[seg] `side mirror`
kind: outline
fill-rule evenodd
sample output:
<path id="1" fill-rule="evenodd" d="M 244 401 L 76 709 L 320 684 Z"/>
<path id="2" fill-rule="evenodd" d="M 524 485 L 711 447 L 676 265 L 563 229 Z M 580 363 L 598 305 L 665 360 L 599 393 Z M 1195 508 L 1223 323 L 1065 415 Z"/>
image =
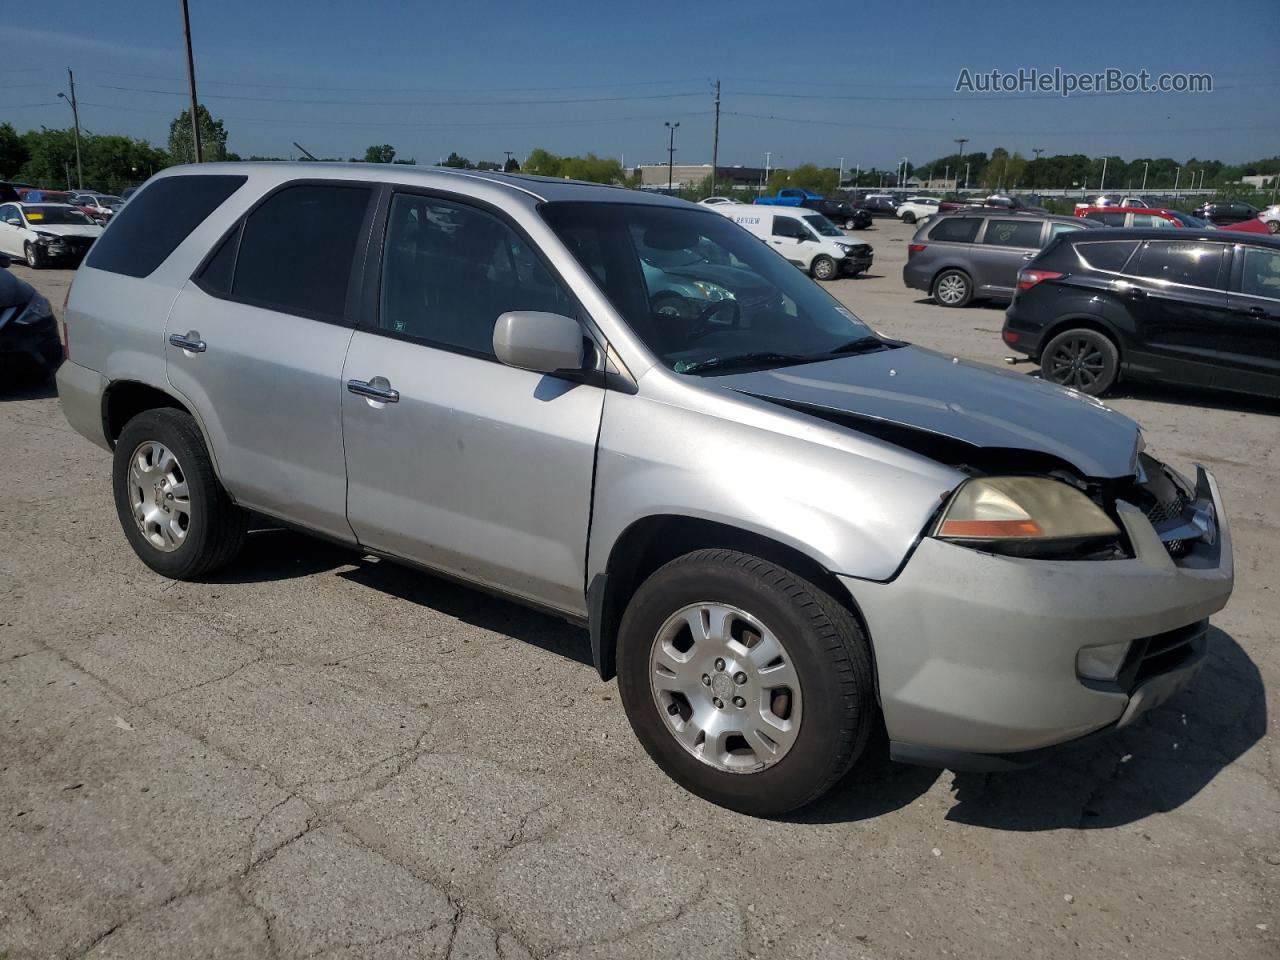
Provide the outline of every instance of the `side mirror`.
<path id="1" fill-rule="evenodd" d="M 4 220 L 7 224 L 20 227 L 22 223 L 20 219 L 16 217 L 11 217 Z"/>
<path id="2" fill-rule="evenodd" d="M 554 373 L 559 371 L 580 370 L 584 362 L 583 333 L 577 321 L 559 314 L 530 311 L 512 311 L 500 315 L 495 324 L 493 336 L 493 349 L 498 360 L 509 366 L 541 373 Z"/>

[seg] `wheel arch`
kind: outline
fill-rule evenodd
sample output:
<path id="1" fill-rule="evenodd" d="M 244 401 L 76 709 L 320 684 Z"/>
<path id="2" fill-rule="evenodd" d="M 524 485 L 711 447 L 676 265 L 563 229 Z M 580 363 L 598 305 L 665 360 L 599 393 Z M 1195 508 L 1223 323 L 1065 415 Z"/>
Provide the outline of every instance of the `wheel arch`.
<path id="1" fill-rule="evenodd" d="M 114 450 L 117 438 L 130 419 L 148 410 L 157 409 L 176 409 L 192 417 L 201 435 L 214 467 L 215 475 L 222 479 L 217 454 L 204 424 L 192 405 L 175 393 L 138 380 L 120 379 L 112 381 L 103 392 L 101 412 L 103 433 L 110 449 Z"/>
<path id="2" fill-rule="evenodd" d="M 817 559 L 792 546 L 760 533 L 712 520 L 677 514 L 656 514 L 637 519 L 621 533 L 612 546 L 603 572 L 596 575 L 588 587 L 589 627 L 593 662 L 602 679 L 611 679 L 616 673 L 618 630 L 628 602 L 645 579 L 670 560 L 699 549 L 724 548 L 745 552 L 777 564 L 817 585 L 852 613 L 865 632 L 867 625 L 851 595 L 838 578 Z"/>
<path id="3" fill-rule="evenodd" d="M 1108 338 L 1116 348 L 1118 359 L 1118 368 L 1123 371 L 1126 361 L 1126 351 L 1123 339 L 1111 325 L 1096 315 L 1084 314 L 1069 314 L 1054 320 L 1041 336 L 1039 353 L 1032 358 L 1039 363 L 1043 354 L 1043 350 L 1054 338 L 1071 329 L 1090 329 Z"/>

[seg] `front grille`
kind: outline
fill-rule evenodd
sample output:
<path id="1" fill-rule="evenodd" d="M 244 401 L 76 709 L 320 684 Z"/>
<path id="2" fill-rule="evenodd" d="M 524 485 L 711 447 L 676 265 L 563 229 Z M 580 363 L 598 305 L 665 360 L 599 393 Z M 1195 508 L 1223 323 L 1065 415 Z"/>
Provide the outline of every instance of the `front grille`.
<path id="1" fill-rule="evenodd" d="M 1146 516 L 1154 526 L 1179 518 L 1190 505 L 1191 501 L 1184 495 L 1180 493 L 1175 497 L 1167 500 L 1155 500 L 1146 510 Z M 1172 557 L 1181 557 L 1190 549 L 1190 545 L 1187 541 L 1181 539 L 1164 541 L 1165 548 Z"/>
<path id="2" fill-rule="evenodd" d="M 1116 681 L 1123 690 L 1129 693 L 1151 678 L 1178 668 L 1197 655 L 1207 641 L 1208 620 L 1206 619 L 1166 632 L 1135 640 Z"/>

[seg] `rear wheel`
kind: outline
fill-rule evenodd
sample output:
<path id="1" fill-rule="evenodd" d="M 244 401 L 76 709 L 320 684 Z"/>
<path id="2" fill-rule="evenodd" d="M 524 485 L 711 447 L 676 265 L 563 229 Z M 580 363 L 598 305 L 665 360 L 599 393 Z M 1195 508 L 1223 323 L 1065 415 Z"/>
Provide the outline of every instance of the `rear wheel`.
<path id="1" fill-rule="evenodd" d="M 917 219 L 915 212 L 908 211 L 903 214 L 902 219 L 905 224 L 915 224 Z"/>
<path id="2" fill-rule="evenodd" d="M 670 561 L 643 583 L 627 607 L 619 632 L 620 691 L 629 720 L 646 751 L 667 774 L 687 789 L 716 804 L 755 815 L 780 815 L 817 799 L 848 771 L 863 749 L 876 712 L 868 642 L 853 615 L 818 586 L 768 561 L 736 551 L 709 548 Z"/>
<path id="3" fill-rule="evenodd" d="M 826 281 L 834 279 L 837 272 L 836 262 L 830 257 L 825 255 L 820 255 L 814 259 L 811 265 L 811 272 L 813 277 L 819 280 Z"/>
<path id="4" fill-rule="evenodd" d="M 1272 234 L 1276 234 L 1280 233 L 1280 220 L 1272 220 L 1267 222 L 1268 231 Z"/>
<path id="5" fill-rule="evenodd" d="M 1051 382 L 1094 396 L 1100 396 L 1116 382 L 1119 369 L 1119 352 L 1113 341 L 1105 335 L 1091 329 L 1072 329 L 1053 337 L 1041 354 L 1041 377 Z"/>
<path id="6" fill-rule="evenodd" d="M 932 293 L 934 300 L 942 306 L 951 307 L 962 307 L 968 304 L 972 298 L 973 290 L 972 283 L 967 274 L 960 270 L 954 269 L 943 271 L 935 280 Z"/>
<path id="7" fill-rule="evenodd" d="M 144 411 L 126 424 L 116 444 L 113 467 L 113 485 L 118 516 L 127 538 L 140 559 L 156 572 L 175 579 L 189 579 L 212 571 L 232 561 L 242 546 L 247 528 L 247 513 L 233 504 L 214 472 L 212 462 L 195 421 L 185 412 L 167 408 Z"/>

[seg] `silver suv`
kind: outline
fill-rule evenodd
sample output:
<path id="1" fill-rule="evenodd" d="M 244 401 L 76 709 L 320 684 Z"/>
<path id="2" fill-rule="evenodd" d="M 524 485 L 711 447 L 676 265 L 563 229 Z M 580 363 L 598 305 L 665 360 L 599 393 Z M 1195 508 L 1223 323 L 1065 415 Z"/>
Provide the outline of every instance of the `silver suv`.
<path id="1" fill-rule="evenodd" d="M 1047 747 L 1122 726 L 1184 685 L 1205 659 L 1208 616 L 1226 604 L 1233 580 L 1229 534 L 1214 479 L 1200 467 L 1192 481 L 1145 454 L 1138 426 L 1086 396 L 882 338 L 768 247 L 713 210 L 622 189 L 545 179 L 392 166 L 263 163 L 172 168 L 151 180 L 115 217 L 75 278 L 65 319 L 68 359 L 56 378 L 68 422 L 114 455 L 113 492 L 124 534 L 143 562 L 166 577 L 196 578 L 236 558 L 252 511 L 381 556 L 460 578 L 585 625 L 600 677 L 618 675 L 624 708 L 644 748 L 676 781 L 713 802 L 756 814 L 778 814 L 814 800 L 849 770 L 881 717 L 898 760 L 992 769 L 1038 758 Z"/>

